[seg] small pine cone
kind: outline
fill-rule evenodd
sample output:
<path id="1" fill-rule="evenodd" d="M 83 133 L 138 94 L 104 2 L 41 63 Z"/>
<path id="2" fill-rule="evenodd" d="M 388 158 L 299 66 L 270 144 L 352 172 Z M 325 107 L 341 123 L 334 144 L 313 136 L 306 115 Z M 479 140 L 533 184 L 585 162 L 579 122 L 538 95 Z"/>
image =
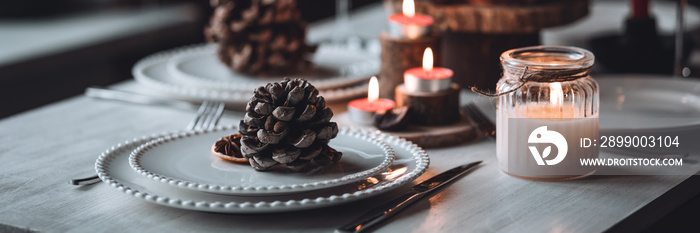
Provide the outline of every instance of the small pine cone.
<path id="1" fill-rule="evenodd" d="M 252 167 L 260 171 L 269 169 L 281 164 L 292 170 L 297 171 L 310 166 L 326 165 L 339 160 L 343 154 L 328 146 L 328 142 L 338 135 L 338 127 L 336 123 L 330 121 L 333 115 L 332 110 L 326 106 L 324 97 L 318 95 L 318 90 L 305 80 L 299 79 L 290 80 L 286 79 L 279 83 L 270 83 L 255 90 L 254 95 L 247 104 L 244 119 L 240 122 L 239 131 L 243 136 L 241 140 L 241 151 L 244 157 L 248 158 Z"/>

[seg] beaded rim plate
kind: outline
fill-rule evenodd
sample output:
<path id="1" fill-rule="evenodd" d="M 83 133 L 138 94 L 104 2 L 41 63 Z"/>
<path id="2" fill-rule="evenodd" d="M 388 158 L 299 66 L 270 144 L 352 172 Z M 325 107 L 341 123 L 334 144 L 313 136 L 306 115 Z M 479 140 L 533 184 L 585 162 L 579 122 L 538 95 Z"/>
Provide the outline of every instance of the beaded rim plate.
<path id="1" fill-rule="evenodd" d="M 240 91 L 247 92 L 268 83 L 281 81 L 284 77 L 295 78 L 307 78 L 320 91 L 346 87 L 368 82 L 370 76 L 375 75 L 379 72 L 379 61 L 376 55 L 358 50 L 352 50 L 346 47 L 324 44 L 319 47 L 311 59 L 313 65 L 310 71 L 298 74 L 257 76 L 241 74 L 232 71 L 220 62 L 217 56 L 218 44 L 201 44 L 185 47 L 173 53 L 167 64 L 168 73 L 175 79 L 186 84 L 208 89 L 231 91 Z"/>
<path id="2" fill-rule="evenodd" d="M 244 107 L 246 103 L 252 95 L 254 88 L 238 91 L 204 88 L 190 85 L 182 82 L 169 73 L 167 69 L 168 63 L 175 55 L 180 54 L 180 51 L 186 50 L 192 46 L 186 46 L 156 53 L 143 58 L 136 63 L 132 69 L 132 74 L 136 81 L 150 88 L 154 91 L 152 94 L 159 94 L 170 98 L 174 98 L 192 102 L 200 102 L 206 100 L 222 102 L 232 105 Z M 367 84 L 362 84 L 356 85 L 324 90 L 319 90 L 319 94 L 323 96 L 327 102 L 331 102 L 348 99 L 355 97 L 366 95 L 367 91 Z"/>
<path id="3" fill-rule="evenodd" d="M 342 159 L 334 165 L 312 169 L 307 172 L 290 172 L 282 169 L 274 171 L 255 171 L 248 163 L 234 163 L 223 160 L 211 154 L 210 145 L 222 136 L 235 133 L 235 129 L 229 126 L 210 130 L 189 131 L 167 135 L 153 140 L 140 146 L 133 151 L 129 158 L 130 166 L 141 175 L 176 187 L 220 194 L 239 195 L 278 195 L 305 192 L 339 186 L 357 181 L 377 174 L 387 169 L 391 164 L 395 157 L 393 149 L 384 142 L 368 135 L 348 131 L 347 128 L 339 130 L 338 136 L 329 143 L 330 146 L 343 153 Z"/>
<path id="4" fill-rule="evenodd" d="M 128 158 L 131 151 L 142 144 L 170 133 L 136 138 L 115 145 L 103 152 L 98 158 L 95 165 L 98 176 L 108 185 L 126 194 L 155 204 L 177 208 L 209 212 L 232 213 L 262 213 L 283 212 L 319 208 L 346 203 L 370 197 L 389 191 L 407 184 L 419 177 L 427 170 L 429 163 L 428 154 L 421 148 L 409 141 L 393 136 L 363 129 L 351 128 L 347 131 L 368 135 L 384 141 L 396 151 L 396 159 L 390 168 L 392 176 L 384 176 L 383 174 L 350 184 L 329 189 L 304 193 L 281 196 L 250 197 L 227 195 L 219 195 L 199 191 L 182 189 L 158 182 L 133 172 L 128 163 Z"/>

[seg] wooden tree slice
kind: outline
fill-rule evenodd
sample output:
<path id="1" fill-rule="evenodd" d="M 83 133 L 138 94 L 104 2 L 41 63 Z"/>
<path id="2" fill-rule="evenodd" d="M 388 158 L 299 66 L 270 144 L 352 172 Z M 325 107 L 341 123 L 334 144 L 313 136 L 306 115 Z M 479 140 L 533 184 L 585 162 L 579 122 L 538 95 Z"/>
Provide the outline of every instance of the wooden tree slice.
<path id="1" fill-rule="evenodd" d="M 448 1 L 446 2 L 455 3 L 466 3 L 471 4 L 492 5 L 528 5 L 544 3 L 551 0 L 451 0 L 453 1 Z"/>
<path id="2" fill-rule="evenodd" d="M 420 125 L 448 125 L 452 124 L 460 119 L 459 106 L 459 100 L 460 86 L 454 83 L 453 83 L 449 90 L 437 93 L 409 92 L 403 84 L 396 87 L 396 95 L 397 107 L 409 106 L 411 110 L 410 109 L 411 124 Z"/>
<path id="3" fill-rule="evenodd" d="M 398 132 L 387 132 L 413 142 L 422 147 L 427 148 L 443 147 L 460 144 L 474 140 L 477 138 L 477 129 L 464 117 L 463 117 L 457 122 L 449 125 L 439 126 L 427 126 L 411 125 L 405 130 Z"/>
<path id="4" fill-rule="evenodd" d="M 568 24 L 587 15 L 589 11 L 589 0 L 553 0 L 553 1 L 529 5 L 495 5 L 473 4 L 452 4 L 446 5 L 423 1 L 416 2 L 416 12 L 432 16 L 435 21 L 434 27 L 441 31 L 472 32 L 490 34 L 506 34 L 535 33 L 544 28 Z M 401 0 L 386 0 L 394 13 L 401 12 Z"/>
<path id="5" fill-rule="evenodd" d="M 405 130 L 399 131 L 381 131 L 384 133 L 392 134 L 410 141 L 424 148 L 431 148 L 446 147 L 456 145 L 473 141 L 478 139 L 479 137 L 478 131 L 466 117 L 462 116 L 459 121 L 458 121 L 453 124 L 441 126 L 429 126 L 409 125 Z M 357 123 L 351 121 L 348 112 L 343 112 L 334 117 L 340 126 L 369 127 L 374 129 L 374 127 Z"/>
<path id="6" fill-rule="evenodd" d="M 415 39 L 403 39 L 390 37 L 387 33 L 383 32 L 379 35 L 382 50 L 381 53 L 381 65 L 379 78 L 380 94 L 381 98 L 394 99 L 394 88 L 398 85 L 403 83 L 403 74 L 407 69 L 422 66 L 422 57 L 426 47 L 431 47 L 433 51 L 440 51 L 440 38 L 436 36 L 431 36 Z M 436 55 L 435 65 L 440 65 L 440 58 Z"/>

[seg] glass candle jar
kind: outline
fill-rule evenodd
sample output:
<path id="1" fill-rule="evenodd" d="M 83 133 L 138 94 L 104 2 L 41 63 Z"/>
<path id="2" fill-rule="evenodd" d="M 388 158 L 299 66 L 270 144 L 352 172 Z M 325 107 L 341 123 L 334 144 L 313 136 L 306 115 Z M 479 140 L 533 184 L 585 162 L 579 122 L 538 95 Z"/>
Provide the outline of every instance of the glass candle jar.
<path id="1" fill-rule="evenodd" d="M 593 146 L 583 147 L 580 142 L 585 138 L 597 140 L 599 128 L 598 122 L 599 100 L 598 83 L 588 74 L 594 62 L 594 57 L 592 53 L 581 48 L 557 46 L 536 46 L 507 50 L 500 57 L 504 72 L 497 85 L 498 96 L 497 115 L 497 154 L 500 168 L 510 175 L 522 178 L 552 180 L 577 178 L 594 173 L 596 168 L 581 165 L 580 159 L 598 158 L 598 148 Z"/>

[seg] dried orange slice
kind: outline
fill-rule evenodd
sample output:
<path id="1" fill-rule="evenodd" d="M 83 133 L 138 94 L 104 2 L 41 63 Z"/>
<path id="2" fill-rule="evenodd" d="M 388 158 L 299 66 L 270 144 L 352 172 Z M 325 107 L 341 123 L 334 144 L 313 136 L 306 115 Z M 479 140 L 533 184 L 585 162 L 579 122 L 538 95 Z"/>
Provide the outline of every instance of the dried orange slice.
<path id="1" fill-rule="evenodd" d="M 242 156 L 240 149 L 240 138 L 243 136 L 240 134 L 234 134 L 223 137 L 215 142 L 211 149 L 212 154 L 220 158 L 228 161 L 239 162 L 244 163 L 242 162 L 248 163 L 248 159 Z"/>

